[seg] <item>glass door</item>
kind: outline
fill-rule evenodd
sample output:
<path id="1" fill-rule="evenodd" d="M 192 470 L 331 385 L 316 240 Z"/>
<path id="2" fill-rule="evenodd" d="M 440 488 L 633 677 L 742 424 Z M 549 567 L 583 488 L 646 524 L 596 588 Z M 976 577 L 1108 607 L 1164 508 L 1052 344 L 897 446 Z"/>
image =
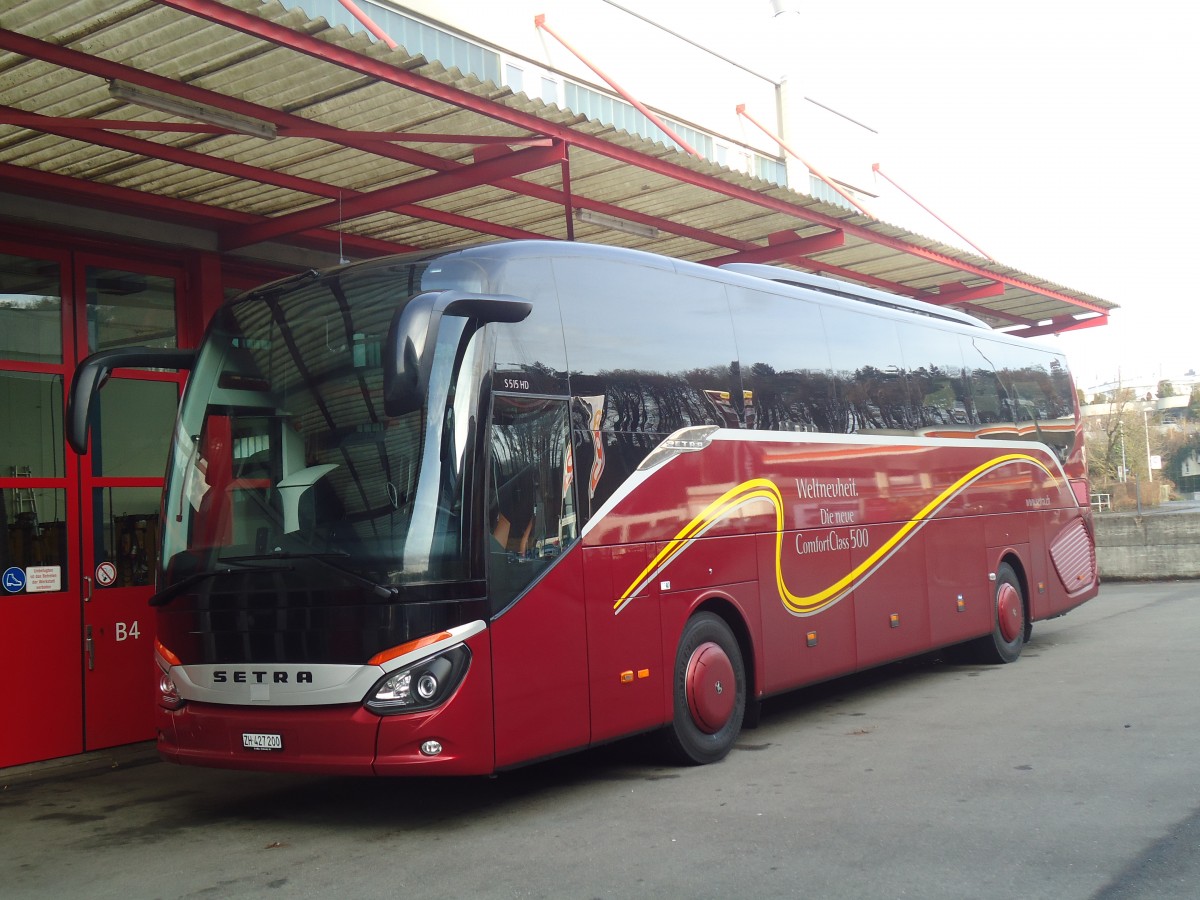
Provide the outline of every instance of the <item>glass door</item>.
<path id="1" fill-rule="evenodd" d="M 78 511 L 75 460 L 66 453 L 62 430 L 64 393 L 74 364 L 69 317 L 65 315 L 64 286 L 69 283 L 69 254 L 0 243 L 0 528 L 0 678 L 5 686 L 0 692 L 0 767 L 78 753 L 82 750 L 81 613 L 78 589 Z"/>
<path id="2" fill-rule="evenodd" d="M 174 422 L 182 376 L 174 371 L 117 370 L 100 392 L 87 453 L 79 461 L 80 509 L 78 524 L 81 564 L 84 724 L 84 749 L 91 750 L 153 738 L 154 620 L 148 601 L 152 593 L 161 530 L 160 501 L 170 431 Z M 172 268 L 77 255 L 75 269 L 75 326 L 80 358 L 92 352 L 126 346 L 178 347 L 177 309 L 178 273 Z"/>

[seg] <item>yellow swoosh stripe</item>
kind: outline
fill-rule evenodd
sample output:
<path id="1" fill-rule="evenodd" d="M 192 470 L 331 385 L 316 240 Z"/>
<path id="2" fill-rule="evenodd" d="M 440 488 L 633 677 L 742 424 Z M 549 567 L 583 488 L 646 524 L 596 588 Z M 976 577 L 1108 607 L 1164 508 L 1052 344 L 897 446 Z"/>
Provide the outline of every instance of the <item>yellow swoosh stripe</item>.
<path id="1" fill-rule="evenodd" d="M 848 593 L 951 500 L 973 482 L 995 469 L 1019 463 L 1029 463 L 1041 469 L 1053 480 L 1056 476 L 1044 463 L 1029 454 L 1013 453 L 996 457 L 970 470 L 941 492 L 859 565 L 825 589 L 807 596 L 795 595 L 786 585 L 782 570 L 783 536 L 785 517 L 783 497 L 777 485 L 768 479 L 752 479 L 737 485 L 715 500 L 682 529 L 649 563 L 614 604 L 614 613 L 618 613 L 641 592 L 651 577 L 666 566 L 696 539 L 739 507 L 749 502 L 766 501 L 774 506 L 776 514 L 776 545 L 775 562 L 776 582 L 781 601 L 795 615 L 811 615 L 834 604 Z"/>

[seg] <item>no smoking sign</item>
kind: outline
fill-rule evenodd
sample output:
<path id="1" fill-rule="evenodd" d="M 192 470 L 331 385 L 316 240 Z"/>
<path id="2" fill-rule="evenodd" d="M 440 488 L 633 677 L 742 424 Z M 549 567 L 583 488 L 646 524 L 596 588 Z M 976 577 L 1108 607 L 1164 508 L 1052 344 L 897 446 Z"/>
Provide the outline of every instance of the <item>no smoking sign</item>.
<path id="1" fill-rule="evenodd" d="M 95 574 L 95 579 L 97 584 L 104 587 L 110 586 L 115 582 L 117 575 L 116 566 L 110 562 L 102 562 L 96 567 Z"/>

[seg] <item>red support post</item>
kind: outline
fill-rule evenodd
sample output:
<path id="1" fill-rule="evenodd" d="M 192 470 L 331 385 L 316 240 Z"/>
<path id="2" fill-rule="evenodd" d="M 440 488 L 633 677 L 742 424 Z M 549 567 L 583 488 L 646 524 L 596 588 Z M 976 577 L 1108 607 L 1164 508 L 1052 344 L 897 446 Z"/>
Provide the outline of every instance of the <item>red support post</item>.
<path id="1" fill-rule="evenodd" d="M 391 49 L 396 49 L 398 45 L 386 32 L 352 0 L 339 0 L 342 6 L 348 11 L 375 37 L 387 45 Z"/>

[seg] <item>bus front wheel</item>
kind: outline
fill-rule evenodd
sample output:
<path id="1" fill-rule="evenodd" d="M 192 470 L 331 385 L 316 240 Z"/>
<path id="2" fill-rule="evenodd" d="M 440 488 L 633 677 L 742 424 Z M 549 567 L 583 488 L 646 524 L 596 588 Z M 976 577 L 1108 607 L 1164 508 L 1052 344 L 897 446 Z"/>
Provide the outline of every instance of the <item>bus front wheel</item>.
<path id="1" fill-rule="evenodd" d="M 740 732 L 746 708 L 746 681 L 743 659 L 737 640 L 725 621 L 713 613 L 701 612 L 689 619 L 682 633 L 676 656 L 673 691 L 674 718 L 663 734 L 663 743 L 669 757 L 680 764 L 699 765 L 715 762 L 725 757 L 732 748 Z"/>

